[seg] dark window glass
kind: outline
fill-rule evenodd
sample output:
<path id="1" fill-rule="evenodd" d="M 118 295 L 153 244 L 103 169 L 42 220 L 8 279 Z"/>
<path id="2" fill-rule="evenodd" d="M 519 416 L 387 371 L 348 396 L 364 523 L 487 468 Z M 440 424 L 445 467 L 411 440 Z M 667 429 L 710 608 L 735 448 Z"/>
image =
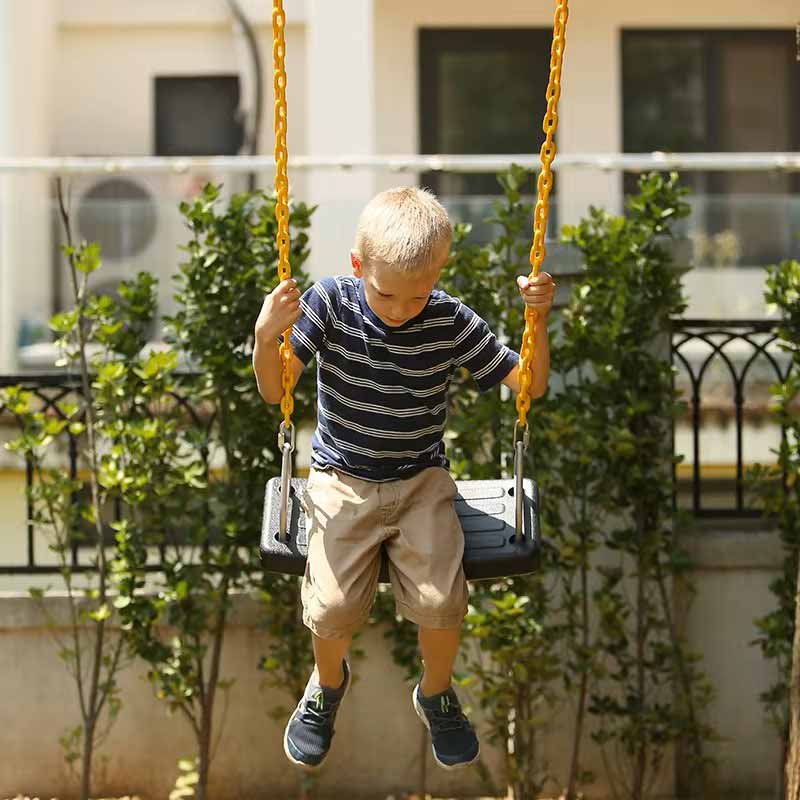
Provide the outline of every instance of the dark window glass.
<path id="1" fill-rule="evenodd" d="M 672 151 L 677 152 L 768 152 L 793 151 L 800 148 L 800 73 L 795 62 L 795 43 L 793 31 L 625 31 L 622 38 L 624 152 Z M 730 231 L 736 234 L 739 264 L 758 266 L 798 253 L 798 244 L 791 231 L 796 228 L 798 210 L 790 195 L 799 189 L 797 177 L 782 172 L 687 172 L 681 177 L 696 193 L 695 214 L 705 234 L 711 237 Z M 626 175 L 626 193 L 634 190 L 637 176 Z"/>
<path id="2" fill-rule="evenodd" d="M 538 153 L 543 137 L 541 122 L 546 109 L 545 94 L 549 73 L 551 31 L 542 29 L 422 29 L 419 35 L 421 152 L 425 154 L 445 153 L 452 154 Z M 499 189 L 493 174 L 429 174 L 424 176 L 423 182 L 439 194 L 450 195 L 498 194 Z"/>
<path id="3" fill-rule="evenodd" d="M 173 156 L 236 155 L 242 146 L 243 138 L 243 127 L 237 119 L 240 95 L 239 76 L 216 76 L 162 77 L 155 78 L 155 143 L 156 155 Z"/>
<path id="4" fill-rule="evenodd" d="M 626 152 L 648 152 L 654 150 L 685 152 L 704 151 L 709 137 L 706 121 L 706 109 L 708 104 L 704 44 L 701 36 L 688 34 L 681 38 L 656 34 L 625 34 L 623 41 L 623 86 L 624 148 Z"/>

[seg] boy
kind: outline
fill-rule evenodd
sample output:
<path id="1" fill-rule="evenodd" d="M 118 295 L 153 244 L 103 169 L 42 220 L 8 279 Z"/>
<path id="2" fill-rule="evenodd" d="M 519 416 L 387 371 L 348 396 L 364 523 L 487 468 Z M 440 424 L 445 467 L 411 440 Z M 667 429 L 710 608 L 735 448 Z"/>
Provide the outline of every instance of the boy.
<path id="1" fill-rule="evenodd" d="M 463 534 L 452 502 L 457 490 L 447 468 L 442 437 L 445 423 L 447 387 L 454 368 L 467 367 L 483 392 L 501 382 L 518 393 L 518 354 L 498 342 L 484 321 L 461 302 L 434 287 L 449 253 L 452 230 L 446 211 L 431 193 L 417 188 L 396 188 L 377 195 L 362 212 L 351 258 L 352 276 L 322 279 L 300 298 L 294 280 L 284 281 L 266 297 L 255 326 L 254 372 L 264 401 L 277 404 L 282 396 L 278 336 L 292 323 L 293 381 L 315 354 L 318 362 L 318 424 L 312 442 L 312 466 L 303 502 L 310 522 L 308 560 L 301 591 L 305 624 L 312 632 L 316 667 L 285 730 L 284 751 L 291 762 L 308 770 L 319 767 L 329 752 L 337 709 L 350 684 L 350 670 L 345 657 L 354 631 L 367 620 L 376 590 L 382 544 L 385 548 L 398 612 L 418 625 L 423 674 L 412 695 L 415 711 L 431 733 L 434 760 L 447 770 L 469 765 L 479 757 L 479 743 L 450 683 L 468 596 L 462 565 Z M 556 287 L 550 275 L 541 271 L 535 281 L 517 278 L 523 301 L 538 311 L 531 397 L 542 396 L 548 380 L 549 360 L 546 321 Z"/>

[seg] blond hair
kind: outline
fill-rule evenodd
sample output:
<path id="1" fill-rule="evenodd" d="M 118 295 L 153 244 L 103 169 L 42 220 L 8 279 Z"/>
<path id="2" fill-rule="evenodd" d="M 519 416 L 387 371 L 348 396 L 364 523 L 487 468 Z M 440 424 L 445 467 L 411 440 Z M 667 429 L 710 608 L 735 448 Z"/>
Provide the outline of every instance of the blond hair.
<path id="1" fill-rule="evenodd" d="M 442 250 L 449 246 L 452 236 L 452 226 L 445 209 L 430 191 L 415 187 L 398 187 L 381 192 L 370 201 L 361 214 L 357 228 L 355 248 L 365 265 L 380 262 L 398 271 L 407 272 L 424 271 L 432 267 Z"/>

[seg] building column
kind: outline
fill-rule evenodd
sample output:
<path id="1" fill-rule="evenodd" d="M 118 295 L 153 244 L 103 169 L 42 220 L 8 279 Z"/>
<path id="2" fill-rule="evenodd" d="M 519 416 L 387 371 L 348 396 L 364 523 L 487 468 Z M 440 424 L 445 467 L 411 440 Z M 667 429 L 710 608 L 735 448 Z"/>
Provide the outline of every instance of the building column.
<path id="1" fill-rule="evenodd" d="M 374 37 L 374 0 L 308 0 L 306 36 L 307 70 L 307 146 L 309 156 L 367 155 L 376 153 L 375 70 Z M 306 200 L 319 206 L 312 219 L 312 249 L 308 267 L 312 277 L 349 272 L 349 253 L 353 243 L 356 223 L 361 210 L 374 193 L 377 183 L 375 174 L 366 170 L 328 170 L 316 169 L 308 175 Z"/>
<path id="2" fill-rule="evenodd" d="M 17 341 L 23 322 L 46 322 L 51 312 L 51 204 L 48 178 L 30 174 L 6 174 L 0 176 L 0 372 L 8 373 L 16 369 Z M 51 68 L 55 46 L 56 7 L 53 0 L 37 0 L 33 2 L 1 1 L 0 6 L 0 158 L 50 156 L 51 112 Z"/>
<path id="3" fill-rule="evenodd" d="M 559 128 L 556 136 L 557 152 L 563 154 L 582 152 L 617 154 L 622 150 L 622 92 L 619 29 L 603 4 L 589 5 L 579 13 L 570 13 L 566 37 L 567 42 L 562 79 L 562 93 L 559 105 Z M 619 173 L 598 169 L 564 168 L 557 171 L 556 178 L 559 200 L 560 224 L 575 224 L 587 214 L 590 204 L 617 213 L 622 212 L 622 177 Z M 557 237 L 557 230 L 550 234 Z"/>

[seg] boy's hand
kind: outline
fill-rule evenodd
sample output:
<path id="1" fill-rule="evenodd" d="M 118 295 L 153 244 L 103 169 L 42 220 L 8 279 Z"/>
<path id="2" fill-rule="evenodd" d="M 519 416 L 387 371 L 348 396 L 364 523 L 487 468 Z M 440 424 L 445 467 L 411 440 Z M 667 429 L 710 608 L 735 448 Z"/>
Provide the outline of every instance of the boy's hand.
<path id="1" fill-rule="evenodd" d="M 541 272 L 531 281 L 528 276 L 517 276 L 517 282 L 520 293 L 526 305 L 538 312 L 539 318 L 543 319 L 550 310 L 553 301 L 556 285 L 548 272 Z"/>
<path id="2" fill-rule="evenodd" d="M 297 288 L 295 280 L 291 278 L 280 282 L 276 288 L 266 296 L 255 325 L 255 336 L 265 342 L 274 340 L 297 320 L 300 315 L 300 292 Z"/>

